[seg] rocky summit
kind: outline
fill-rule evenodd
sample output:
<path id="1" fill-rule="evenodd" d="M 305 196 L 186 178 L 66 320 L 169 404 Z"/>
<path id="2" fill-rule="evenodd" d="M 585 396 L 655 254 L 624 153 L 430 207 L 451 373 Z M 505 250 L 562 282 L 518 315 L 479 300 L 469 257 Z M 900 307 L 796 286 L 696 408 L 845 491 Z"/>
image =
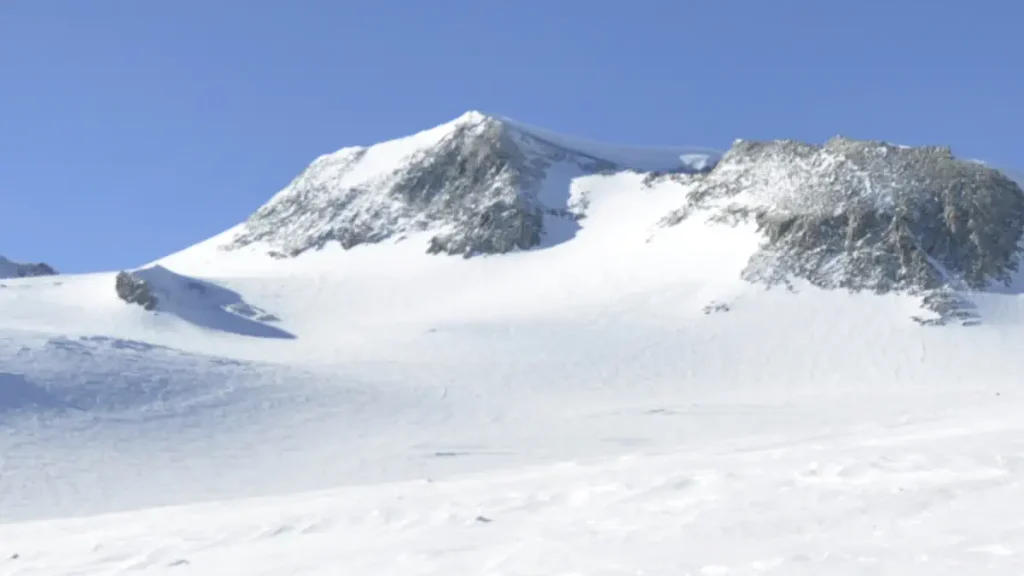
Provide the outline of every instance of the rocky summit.
<path id="1" fill-rule="evenodd" d="M 710 173 L 695 177 L 684 205 L 663 220 L 668 227 L 700 214 L 709 221 L 728 224 L 753 223 L 765 235 L 763 243 L 742 274 L 750 281 L 772 284 L 786 283 L 788 278 L 802 278 L 820 287 L 885 292 L 900 290 L 915 292 L 987 288 L 994 283 L 1008 283 L 1018 264 L 1018 247 L 1024 228 L 1024 193 L 1016 183 L 998 171 L 975 162 L 958 159 L 945 147 L 903 147 L 880 142 L 835 138 L 820 146 L 786 140 L 767 142 L 737 141 Z M 929 301 L 948 308 L 950 299 L 929 295 Z"/>
<path id="2" fill-rule="evenodd" d="M 1024 234 L 1024 193 L 1014 179 L 981 163 L 956 158 L 947 146 L 906 147 L 882 142 L 837 137 L 819 145 L 790 140 L 737 142 L 724 154 L 687 150 L 658 151 L 619 148 L 572 139 L 503 118 L 470 112 L 451 122 L 411 136 L 366 147 L 350 147 L 319 158 L 217 246 L 221 251 L 252 247 L 278 258 L 288 258 L 335 243 L 346 249 L 417 235 L 427 253 L 458 255 L 500 254 L 570 241 L 588 209 L 588 176 L 625 171 L 641 173 L 647 186 L 670 180 L 678 182 L 679 205 L 659 222 L 666 228 L 696 217 L 712 224 L 755 227 L 764 239 L 738 274 L 751 283 L 792 287 L 801 279 L 821 288 L 920 294 L 925 307 L 945 319 L 969 320 L 970 292 L 1010 283 L 1018 267 L 1019 245 Z"/>
<path id="3" fill-rule="evenodd" d="M 346 148 L 318 159 L 267 204 L 250 217 L 226 248 L 234 249 L 262 242 L 278 257 L 289 257 L 336 242 L 346 249 L 419 232 L 430 232 L 428 252 L 465 255 L 504 253 L 562 241 L 553 230 L 571 228 L 581 214 L 568 203 L 569 184 L 574 177 L 614 170 L 639 168 L 601 151 L 581 150 L 508 120 L 471 112 L 454 121 L 413 136 L 368 147 Z M 700 169 L 707 158 L 689 163 L 678 155 L 669 170 L 687 171 Z"/>
<path id="4" fill-rule="evenodd" d="M 15 262 L 0 256 L 0 278 L 17 278 L 54 275 L 59 274 L 56 270 L 47 264 L 43 263 L 27 263 Z"/>

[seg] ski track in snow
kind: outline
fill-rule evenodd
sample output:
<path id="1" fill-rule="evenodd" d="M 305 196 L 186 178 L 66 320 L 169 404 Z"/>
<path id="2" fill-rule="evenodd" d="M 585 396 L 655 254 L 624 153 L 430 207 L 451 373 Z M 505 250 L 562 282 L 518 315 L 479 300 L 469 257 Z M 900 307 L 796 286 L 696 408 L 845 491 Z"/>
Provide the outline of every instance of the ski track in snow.
<path id="1" fill-rule="evenodd" d="M 666 230 L 655 223 L 680 205 L 686 182 L 645 183 L 640 173 L 576 177 L 568 197 L 587 206 L 572 240 L 531 252 L 468 259 L 425 255 L 425 235 L 343 251 L 335 245 L 288 260 L 271 260 L 259 245 L 224 253 L 234 229 L 141 270 L 164 303 L 155 313 L 122 303 L 114 294 L 114 273 L 8 280 L 0 284 L 0 575 L 87 574 L 691 575 L 1020 574 L 1024 561 L 1024 428 L 1019 353 L 1024 347 L 1024 301 L 1015 290 L 971 295 L 982 321 L 980 326 L 921 327 L 910 321 L 920 302 L 909 296 L 825 292 L 796 283 L 794 291 L 758 289 L 739 280 L 739 272 L 761 239 L 753 229 L 706 225 L 698 217 Z M 442 127 L 382 150 L 402 156 L 445 136 Z M 666 163 L 676 151 L 650 158 Z"/>

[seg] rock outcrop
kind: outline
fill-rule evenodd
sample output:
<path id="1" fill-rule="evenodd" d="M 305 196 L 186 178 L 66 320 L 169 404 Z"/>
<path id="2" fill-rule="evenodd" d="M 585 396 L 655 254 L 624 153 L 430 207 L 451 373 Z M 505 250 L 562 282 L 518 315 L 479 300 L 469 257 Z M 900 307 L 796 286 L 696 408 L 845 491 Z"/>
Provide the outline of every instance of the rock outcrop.
<path id="1" fill-rule="evenodd" d="M 291 257 L 335 241 L 346 249 L 419 232 L 430 232 L 427 252 L 458 255 L 493 254 L 532 248 L 544 242 L 550 225 L 560 220 L 571 226 L 582 215 L 567 203 L 570 180 L 580 175 L 631 168 L 626 161 L 589 150 L 574 149 L 572 145 L 536 133 L 516 123 L 476 113 L 470 113 L 449 124 L 407 138 L 366 148 L 350 148 L 319 158 L 284 190 L 251 216 L 227 248 L 232 250 L 259 242 L 269 246 L 277 257 Z M 711 158 L 696 156 L 676 155 L 674 169 L 682 171 L 703 169 L 713 163 Z"/>
<path id="2" fill-rule="evenodd" d="M 119 298 L 130 304 L 136 304 L 141 306 L 147 310 L 152 310 L 156 308 L 158 300 L 151 290 L 148 284 L 145 280 L 136 277 L 130 273 L 122 271 L 117 274 L 115 281 L 115 289 Z"/>
<path id="3" fill-rule="evenodd" d="M 821 147 L 793 141 L 737 142 L 709 174 L 698 176 L 685 205 L 665 218 L 664 225 L 673 225 L 700 212 L 712 221 L 726 223 L 754 222 L 766 238 L 742 274 L 751 281 L 773 284 L 800 277 L 820 287 L 885 292 L 897 290 L 922 291 L 945 287 L 983 289 L 995 282 L 1008 283 L 1018 264 L 1018 245 L 1024 231 L 1024 195 L 1018 185 L 1000 172 L 977 163 L 956 159 L 947 147 L 900 147 L 879 142 L 834 138 Z"/>
<path id="4" fill-rule="evenodd" d="M 18 278 L 57 275 L 57 271 L 46 263 L 22 263 L 12 261 L 0 256 L 0 278 Z"/>

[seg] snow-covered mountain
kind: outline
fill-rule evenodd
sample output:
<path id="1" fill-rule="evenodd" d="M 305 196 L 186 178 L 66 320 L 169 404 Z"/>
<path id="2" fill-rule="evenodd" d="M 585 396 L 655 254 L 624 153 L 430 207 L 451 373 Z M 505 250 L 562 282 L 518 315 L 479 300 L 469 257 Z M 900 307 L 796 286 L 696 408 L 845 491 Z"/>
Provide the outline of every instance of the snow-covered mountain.
<path id="1" fill-rule="evenodd" d="M 58 272 L 45 263 L 22 263 L 12 261 L 0 255 L 0 279 L 11 278 L 21 278 L 26 277 L 55 275 Z"/>
<path id="2" fill-rule="evenodd" d="M 1012 288 L 1019 261 L 1018 246 L 1024 234 L 1024 194 L 1014 179 L 977 161 L 956 159 L 949 148 L 904 146 L 836 137 L 822 146 L 790 141 L 761 142 L 739 141 L 723 155 L 707 149 L 652 150 L 616 147 L 569 138 L 504 118 L 470 112 L 453 121 L 415 135 L 368 147 L 346 148 L 318 160 L 242 224 L 202 246 L 228 252 L 250 248 L 284 260 L 333 244 L 345 249 L 415 236 L 426 252 L 463 255 L 498 254 L 560 244 L 573 238 L 590 211 L 592 184 L 622 174 L 643 174 L 643 185 L 625 184 L 614 193 L 639 195 L 635 188 L 674 187 L 680 201 L 652 224 L 670 228 L 693 216 L 711 227 L 755 225 L 763 241 L 738 275 L 749 281 L 771 286 L 803 279 L 820 288 L 904 292 L 920 296 L 929 316 L 914 316 L 920 323 L 978 322 L 965 291 Z M 186 252 L 202 253 L 200 246 Z"/>
<path id="3" fill-rule="evenodd" d="M 349 147 L 319 158 L 248 220 L 228 246 L 236 248 L 264 241 L 277 255 L 293 256 L 335 241 L 348 248 L 416 232 L 431 231 L 429 251 L 456 254 L 500 253 L 564 241 L 575 231 L 581 208 L 567 194 L 571 180 L 584 175 L 625 170 L 696 171 L 708 168 L 716 156 L 707 150 L 641 150 L 597 145 L 560 136 L 507 119 L 470 112 L 453 121 L 412 136 L 367 147 Z"/>
<path id="4" fill-rule="evenodd" d="M 859 141 L 836 137 L 821 147 L 793 141 L 737 142 L 716 168 L 689 190 L 685 204 L 663 220 L 666 225 L 674 225 L 697 213 L 716 223 L 754 222 L 765 238 L 741 274 L 748 280 L 769 284 L 787 284 L 796 277 L 828 289 L 872 290 L 878 294 L 898 290 L 923 295 L 927 308 L 939 314 L 939 324 L 952 319 L 974 323 L 976 317 L 965 309 L 973 307 L 959 291 L 1012 288 L 1020 259 L 1020 243 L 1024 234 L 1024 192 L 1012 178 L 976 162 L 956 159 L 948 148 L 895 146 L 881 142 Z"/>
<path id="5" fill-rule="evenodd" d="M 0 292 L 0 574 L 113 573 L 130 570 L 208 574 L 552 574 L 703 574 L 1016 573 L 1024 533 L 1020 439 L 1019 349 L 1024 348 L 1024 304 L 1019 257 L 1022 191 L 1013 181 L 977 162 L 960 162 L 948 150 L 836 139 L 820 146 L 790 142 L 738 142 L 728 151 L 626 149 L 580 141 L 499 117 L 472 114 L 401 140 L 325 155 L 251 217 L 222 234 L 132 271 L 6 280 Z"/>

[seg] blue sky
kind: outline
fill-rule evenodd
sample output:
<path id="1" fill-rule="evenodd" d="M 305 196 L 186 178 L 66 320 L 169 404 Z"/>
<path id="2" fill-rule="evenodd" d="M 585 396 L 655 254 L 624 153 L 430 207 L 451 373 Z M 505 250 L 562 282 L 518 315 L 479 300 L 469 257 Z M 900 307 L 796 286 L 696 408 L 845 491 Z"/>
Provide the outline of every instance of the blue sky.
<path id="1" fill-rule="evenodd" d="M 347 145 L 373 143 L 436 125 L 472 108 L 490 111 L 571 134 L 621 143 L 727 147 L 734 138 L 796 138 L 820 142 L 836 134 L 914 144 L 949 144 L 958 154 L 1024 168 L 1024 50 L 1021 39 L 1024 3 L 932 0 L 805 1 L 725 0 L 686 1 L 540 0 L 379 0 L 355 2 L 340 0 L 152 0 L 0 0 L 0 254 L 17 259 L 46 261 L 69 273 L 137 266 L 202 240 L 241 221 L 318 155 Z"/>

